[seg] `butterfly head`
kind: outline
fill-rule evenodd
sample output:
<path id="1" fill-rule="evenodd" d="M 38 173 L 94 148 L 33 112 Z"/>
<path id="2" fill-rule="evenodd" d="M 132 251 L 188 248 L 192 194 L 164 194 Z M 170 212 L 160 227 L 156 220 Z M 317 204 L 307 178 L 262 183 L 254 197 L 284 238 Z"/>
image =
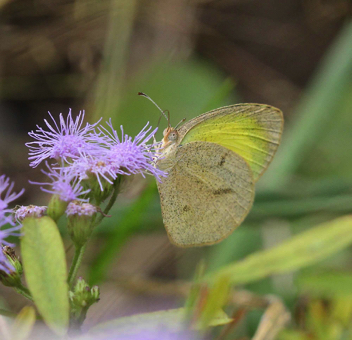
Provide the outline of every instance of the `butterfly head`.
<path id="1" fill-rule="evenodd" d="M 167 147 L 176 143 L 178 140 L 179 135 L 176 129 L 169 126 L 169 127 L 166 128 L 163 133 L 164 138 L 163 139 L 162 147 Z"/>

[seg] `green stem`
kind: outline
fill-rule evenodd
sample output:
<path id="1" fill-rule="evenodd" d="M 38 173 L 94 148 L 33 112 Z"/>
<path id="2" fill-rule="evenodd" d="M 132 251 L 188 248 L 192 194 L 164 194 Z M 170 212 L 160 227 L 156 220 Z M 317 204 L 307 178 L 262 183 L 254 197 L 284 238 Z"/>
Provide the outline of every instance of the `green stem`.
<path id="1" fill-rule="evenodd" d="M 16 291 L 31 301 L 33 301 L 33 299 L 29 290 L 21 284 L 20 286 L 14 287 Z"/>
<path id="2" fill-rule="evenodd" d="M 107 215 L 114 204 L 118 195 L 119 191 L 120 180 L 116 180 L 114 184 L 114 190 L 109 202 L 103 212 L 96 220 L 93 227 L 94 228 L 102 221 L 105 216 L 106 215 Z M 120 175 L 119 177 L 121 177 Z"/>
<path id="3" fill-rule="evenodd" d="M 86 248 L 86 245 L 83 246 L 77 247 L 76 246 L 74 256 L 69 272 L 68 277 L 68 281 L 69 287 L 72 287 L 74 281 L 77 274 L 77 272 L 81 264 L 84 252 Z"/>
<path id="4" fill-rule="evenodd" d="M 70 288 L 73 286 L 73 283 L 77 274 L 77 272 L 81 264 L 83 256 L 84 253 L 86 248 L 86 244 L 82 246 L 76 246 L 75 251 L 74 257 L 69 271 L 68 278 L 68 284 Z M 104 210 L 103 214 L 100 215 L 96 220 L 92 229 L 96 227 L 108 213 L 112 207 L 116 200 L 119 190 L 119 188 L 121 180 L 121 176 L 119 176 L 119 178 L 115 181 L 114 186 L 114 190 L 109 202 Z"/>

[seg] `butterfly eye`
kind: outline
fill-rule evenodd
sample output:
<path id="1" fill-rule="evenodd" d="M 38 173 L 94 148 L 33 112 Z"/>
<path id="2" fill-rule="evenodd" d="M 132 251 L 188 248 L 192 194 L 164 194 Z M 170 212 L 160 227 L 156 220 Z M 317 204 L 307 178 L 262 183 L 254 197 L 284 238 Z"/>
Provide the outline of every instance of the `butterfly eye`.
<path id="1" fill-rule="evenodd" d="M 171 141 L 176 141 L 178 139 L 178 135 L 177 131 L 173 130 L 175 131 L 170 132 L 169 137 L 168 135 L 168 140 Z"/>

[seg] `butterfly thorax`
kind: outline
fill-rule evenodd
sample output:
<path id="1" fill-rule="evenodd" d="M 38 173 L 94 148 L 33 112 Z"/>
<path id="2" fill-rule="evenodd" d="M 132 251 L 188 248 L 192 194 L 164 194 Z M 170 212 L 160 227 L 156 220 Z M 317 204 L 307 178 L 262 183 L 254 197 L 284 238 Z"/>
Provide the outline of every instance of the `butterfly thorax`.
<path id="1" fill-rule="evenodd" d="M 177 130 L 171 127 L 169 127 L 164 130 L 163 134 L 164 136 L 162 141 L 162 145 L 160 149 L 160 156 L 158 162 L 157 160 L 157 165 L 159 169 L 165 170 L 169 169 L 174 166 L 175 162 L 175 155 L 177 146 L 179 143 L 179 135 Z"/>

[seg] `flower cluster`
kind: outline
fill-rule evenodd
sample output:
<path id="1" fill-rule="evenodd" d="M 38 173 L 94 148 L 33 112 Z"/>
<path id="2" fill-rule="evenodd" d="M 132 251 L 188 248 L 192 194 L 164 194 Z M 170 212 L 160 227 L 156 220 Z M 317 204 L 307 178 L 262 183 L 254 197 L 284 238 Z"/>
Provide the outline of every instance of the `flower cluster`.
<path id="1" fill-rule="evenodd" d="M 18 231 L 22 226 L 16 226 L 11 216 L 13 210 L 9 208 L 9 204 L 23 194 L 24 190 L 23 188 L 19 193 L 12 192 L 14 186 L 14 182 L 10 182 L 9 178 L 4 175 L 0 176 L 0 242 L 1 246 L 6 246 L 10 247 L 14 245 L 5 240 L 8 236 L 18 236 Z M 4 252 L 0 250 L 0 270 L 1 270 L 9 274 L 13 267 L 9 262 Z M 6 229 L 2 228 L 7 225 L 11 226 Z"/>
<path id="2" fill-rule="evenodd" d="M 31 183 L 51 186 L 51 188 L 42 190 L 59 196 L 62 201 L 69 202 L 75 200 L 87 201 L 88 194 L 92 185 L 87 189 L 87 185 L 84 185 L 84 181 L 96 181 L 101 191 L 105 190 L 106 186 L 112 185 L 118 176 L 136 174 L 150 174 L 154 176 L 160 181 L 161 177 L 167 175 L 154 166 L 157 145 L 149 143 L 157 129 L 152 130 L 147 124 L 135 138 L 126 135 L 121 126 L 121 138 L 113 127 L 111 121 L 107 122 L 107 128 L 99 124 L 100 120 L 96 123 L 83 125 L 84 116 L 82 112 L 74 119 L 70 110 L 66 120 L 60 113 L 58 125 L 51 114 L 52 124 L 45 120 L 47 131 L 38 126 L 36 132 L 32 131 L 28 134 L 35 140 L 26 144 L 29 149 L 29 158 L 31 167 L 37 167 L 41 162 L 45 161 L 49 171 L 43 171 L 51 181 L 44 183 Z M 49 165 L 48 161 L 53 159 L 54 163 Z"/>

